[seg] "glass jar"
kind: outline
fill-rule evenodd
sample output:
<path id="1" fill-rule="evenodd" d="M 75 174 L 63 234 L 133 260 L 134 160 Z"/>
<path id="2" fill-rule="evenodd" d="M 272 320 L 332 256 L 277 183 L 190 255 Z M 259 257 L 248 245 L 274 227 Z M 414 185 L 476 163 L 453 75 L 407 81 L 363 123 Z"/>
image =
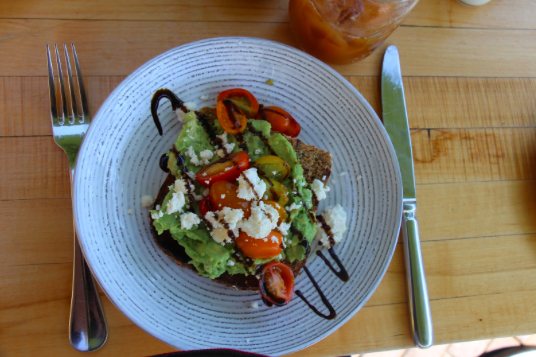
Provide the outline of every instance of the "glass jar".
<path id="1" fill-rule="evenodd" d="M 335 64 L 345 64 L 357 61 L 366 57 L 382 44 L 386 39 L 399 25 L 419 0 L 290 0 L 289 9 L 292 30 L 296 39 L 303 50 L 325 62 Z"/>

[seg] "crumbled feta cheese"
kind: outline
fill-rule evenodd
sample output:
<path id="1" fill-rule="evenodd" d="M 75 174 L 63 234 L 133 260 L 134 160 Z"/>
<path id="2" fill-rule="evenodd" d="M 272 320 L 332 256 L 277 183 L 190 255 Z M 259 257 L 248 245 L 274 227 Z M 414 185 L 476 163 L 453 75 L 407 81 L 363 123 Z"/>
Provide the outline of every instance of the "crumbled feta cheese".
<path id="1" fill-rule="evenodd" d="M 229 170 L 233 168 L 232 167 L 228 167 L 224 169 L 224 173 L 225 172 Z"/>
<path id="2" fill-rule="evenodd" d="M 192 102 L 188 102 L 184 103 L 184 105 L 188 111 L 196 111 L 198 109 L 196 104 Z"/>
<path id="3" fill-rule="evenodd" d="M 317 179 L 315 179 L 312 185 L 312 189 L 316 196 L 318 200 L 322 200 L 326 198 L 327 197 L 326 193 L 330 191 L 330 188 L 324 185 L 324 183 Z"/>
<path id="4" fill-rule="evenodd" d="M 158 210 L 154 212 L 151 212 L 151 217 L 154 221 L 155 220 L 163 216 L 163 212 L 159 210 Z"/>
<path id="5" fill-rule="evenodd" d="M 205 197 L 209 195 L 210 191 L 207 187 L 203 192 L 203 196 L 205 196 Z"/>
<path id="6" fill-rule="evenodd" d="M 284 236 L 286 236 L 288 233 L 289 228 L 290 230 L 291 224 L 289 223 L 281 222 L 279 226 L 277 228 L 281 233 Z"/>
<path id="7" fill-rule="evenodd" d="M 257 155 L 261 153 L 261 149 L 256 149 L 255 152 L 256 156 Z"/>
<path id="8" fill-rule="evenodd" d="M 158 210 L 160 210 L 161 209 L 161 205 L 156 205 L 155 209 Z"/>
<path id="9" fill-rule="evenodd" d="M 217 149 L 219 150 L 215 150 L 217 151 L 215 152 L 217 156 L 221 157 L 219 158 L 224 158 L 225 156 L 225 151 L 222 149 Z"/>
<path id="10" fill-rule="evenodd" d="M 230 239 L 228 234 L 228 230 L 224 228 L 215 228 L 210 233 L 214 241 L 215 241 L 222 244 Z"/>
<path id="11" fill-rule="evenodd" d="M 247 307 L 256 309 L 260 307 L 259 306 L 258 302 L 254 301 L 250 302 L 249 302 L 245 305 L 247 305 Z"/>
<path id="12" fill-rule="evenodd" d="M 326 175 L 325 175 L 322 177 L 322 181 L 325 181 L 326 179 Z"/>
<path id="13" fill-rule="evenodd" d="M 188 171 L 187 173 L 189 177 L 193 180 L 195 180 L 196 176 L 196 174 L 192 171 Z"/>
<path id="14" fill-rule="evenodd" d="M 227 132 L 224 132 L 224 133 L 220 135 L 216 135 L 216 137 L 221 139 L 223 144 L 227 144 L 228 142 L 227 136 Z"/>
<path id="15" fill-rule="evenodd" d="M 196 202 L 197 201 L 200 201 L 205 198 L 204 197 L 203 195 L 199 195 L 194 192 L 192 194 Z"/>
<path id="16" fill-rule="evenodd" d="M 127 213 L 130 215 L 133 215 L 134 213 L 133 209 L 129 209 Z"/>
<path id="17" fill-rule="evenodd" d="M 232 260 L 228 260 L 227 262 L 227 266 L 234 266 L 235 264 L 236 263 Z"/>
<path id="18" fill-rule="evenodd" d="M 251 216 L 246 220 L 242 220 L 237 223 L 237 227 L 239 228 L 253 238 L 260 239 L 266 238 L 271 231 L 276 228 L 279 217 L 279 213 L 275 208 L 270 205 L 265 204 L 261 201 L 253 202 L 250 208 L 251 210 Z"/>
<path id="19" fill-rule="evenodd" d="M 210 181 L 209 180 L 205 180 L 205 182 L 208 186 L 210 183 Z"/>
<path id="20" fill-rule="evenodd" d="M 220 228 L 224 227 L 224 223 L 227 223 L 229 229 L 234 229 L 237 227 L 237 223 L 243 218 L 244 214 L 243 210 L 239 209 L 233 209 L 228 207 L 224 207 L 221 211 L 209 212 L 205 213 L 205 219 L 210 222 L 213 228 Z"/>
<path id="21" fill-rule="evenodd" d="M 341 176 L 343 176 L 347 174 L 347 172 L 342 172 L 338 175 Z"/>
<path id="22" fill-rule="evenodd" d="M 287 245 L 286 246 L 286 241 L 284 238 L 281 243 L 283 247 L 283 249 L 286 249 Z"/>
<path id="23" fill-rule="evenodd" d="M 327 208 L 323 211 L 322 215 L 326 223 L 330 226 L 333 237 L 335 243 L 339 243 L 343 239 L 343 235 L 346 230 L 346 225 L 347 217 L 346 213 L 340 204 Z M 324 230 L 319 222 L 316 224 L 320 227 L 317 231 L 317 237 L 323 245 L 330 246 L 328 236 Z"/>
<path id="24" fill-rule="evenodd" d="M 190 229 L 195 225 L 196 226 L 201 222 L 200 218 L 194 213 L 190 212 L 189 212 L 182 214 L 180 217 L 181 224 L 181 228 L 189 230 Z"/>
<path id="25" fill-rule="evenodd" d="M 175 192 L 172 194 L 172 198 L 168 201 L 166 211 L 167 214 L 170 214 L 181 211 L 186 203 L 184 194 L 181 192 Z"/>
<path id="26" fill-rule="evenodd" d="M 141 203 L 144 208 L 150 208 L 154 201 L 154 199 L 152 196 L 148 195 L 144 195 L 141 199 Z"/>
<path id="27" fill-rule="evenodd" d="M 272 174 L 275 175 L 278 173 L 276 171 L 272 171 Z"/>
<path id="28" fill-rule="evenodd" d="M 208 161 L 214 156 L 214 154 L 211 150 L 207 149 L 200 152 L 200 156 L 203 161 L 204 164 L 207 165 L 211 162 Z"/>
<path id="29" fill-rule="evenodd" d="M 174 191 L 177 192 L 182 192 L 183 194 L 187 194 L 188 192 L 186 184 L 187 186 L 187 184 L 185 180 L 183 179 L 177 179 L 174 184 Z"/>
<path id="30" fill-rule="evenodd" d="M 225 196 L 227 195 L 223 194 L 221 196 L 222 199 L 226 197 Z"/>
<path id="31" fill-rule="evenodd" d="M 184 123 L 185 119 L 185 113 L 179 108 L 175 110 L 175 114 L 177 115 L 177 118 L 180 123 Z"/>
<path id="32" fill-rule="evenodd" d="M 294 202 L 289 206 L 287 207 L 286 208 L 287 211 L 297 210 L 301 208 L 302 206 Z"/>
<path id="33" fill-rule="evenodd" d="M 198 98 L 202 101 L 207 101 L 209 98 L 209 96 L 207 95 L 202 95 Z"/>
<path id="34" fill-rule="evenodd" d="M 264 200 L 268 200 L 269 196 L 268 198 L 268 195 L 264 195 L 263 198 Z"/>
<path id="35" fill-rule="evenodd" d="M 231 153 L 233 150 L 235 146 L 235 143 L 228 143 L 223 145 L 225 149 L 226 149 L 228 153 Z"/>
<path id="36" fill-rule="evenodd" d="M 238 197 L 249 201 L 253 199 L 257 199 L 263 196 L 266 190 L 266 186 L 265 182 L 260 179 L 257 173 L 257 168 L 250 168 L 250 169 L 243 171 L 238 178 L 239 187 L 238 188 Z"/>
<path id="37" fill-rule="evenodd" d="M 192 146 L 190 146 L 186 152 L 186 155 L 190 157 L 190 162 L 196 166 L 202 165 L 202 164 L 199 160 Z"/>

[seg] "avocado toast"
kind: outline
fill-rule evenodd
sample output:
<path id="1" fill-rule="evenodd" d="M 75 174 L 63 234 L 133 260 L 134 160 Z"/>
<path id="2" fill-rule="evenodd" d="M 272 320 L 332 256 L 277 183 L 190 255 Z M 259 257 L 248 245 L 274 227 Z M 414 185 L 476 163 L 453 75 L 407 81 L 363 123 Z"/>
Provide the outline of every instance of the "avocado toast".
<path id="1" fill-rule="evenodd" d="M 273 130 L 271 122 L 265 118 L 249 119 L 240 132 L 234 135 L 225 132 L 214 108 L 205 107 L 199 111 L 190 111 L 185 115 L 183 128 L 173 147 L 164 157 L 169 174 L 160 189 L 149 216 L 153 238 L 156 244 L 179 265 L 215 281 L 240 290 L 259 290 L 259 270 L 267 264 L 274 261 L 286 264 L 296 277 L 307 260 L 308 249 L 317 231 L 315 215 L 318 203 L 313 184 L 324 188 L 330 175 L 332 161 L 329 153 Z M 270 201 L 280 208 L 274 223 L 270 229 L 280 237 L 278 255 L 259 258 L 249 254 L 238 242 L 242 235 L 258 229 L 251 224 L 252 218 L 244 218 L 230 229 L 228 222 L 221 223 L 229 233 L 229 238 L 220 239 L 215 233 L 218 223 L 218 207 L 213 207 L 212 211 L 203 212 L 203 202 L 214 196 L 212 182 L 205 181 L 200 173 L 208 167 L 225 164 L 228 158 L 244 151 L 252 167 L 241 173 L 237 182 L 242 181 L 238 186 L 232 182 L 240 197 L 243 182 L 247 181 L 251 186 L 251 191 L 255 194 L 256 186 L 243 174 L 254 169 L 254 181 L 266 188 L 261 191 L 261 197 L 249 198 L 253 217 L 255 209 L 263 212 L 270 218 L 269 212 L 276 212 L 267 206 Z M 268 170 L 262 163 L 264 159 L 274 157 L 285 163 L 287 172 L 282 177 L 279 172 Z M 177 184 L 182 187 L 187 186 L 182 211 L 170 210 L 177 195 Z M 187 214 L 194 218 L 194 224 L 183 224 Z M 210 217 L 214 210 L 216 220 Z M 261 225 L 271 220 L 265 218 Z M 227 194 L 221 194 L 222 200 Z M 215 144 L 214 137 L 219 139 Z"/>

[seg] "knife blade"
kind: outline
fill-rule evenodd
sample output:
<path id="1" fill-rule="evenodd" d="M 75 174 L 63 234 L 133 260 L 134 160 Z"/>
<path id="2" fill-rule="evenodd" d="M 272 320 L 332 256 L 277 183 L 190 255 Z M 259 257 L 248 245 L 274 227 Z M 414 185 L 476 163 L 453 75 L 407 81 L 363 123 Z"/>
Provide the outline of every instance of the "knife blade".
<path id="1" fill-rule="evenodd" d="M 389 46 L 385 52 L 382 70 L 381 87 L 383 118 L 384 125 L 388 133 L 395 150 L 401 173 L 403 189 L 403 206 L 402 229 L 404 244 L 404 249 L 410 313 L 412 325 L 413 338 L 415 343 L 418 347 L 425 348 L 432 346 L 434 337 L 430 306 L 419 237 L 418 224 L 415 214 L 417 205 L 413 159 L 409 126 L 405 101 L 403 85 L 398 51 L 396 46 Z"/>

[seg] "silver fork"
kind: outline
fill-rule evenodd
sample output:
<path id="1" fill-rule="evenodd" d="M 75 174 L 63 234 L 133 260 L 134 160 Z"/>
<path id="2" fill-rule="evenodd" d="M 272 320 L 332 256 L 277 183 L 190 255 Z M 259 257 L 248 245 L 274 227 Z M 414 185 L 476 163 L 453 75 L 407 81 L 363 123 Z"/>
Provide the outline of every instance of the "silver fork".
<path id="1" fill-rule="evenodd" d="M 57 45 L 55 45 L 56 58 L 60 88 L 61 115 L 58 115 L 54 75 L 49 46 L 47 45 L 47 54 L 52 127 L 55 142 L 67 154 L 70 167 L 71 193 L 76 161 L 79 149 L 90 123 L 88 104 L 81 71 L 74 43 L 72 49 L 74 58 L 78 84 L 78 93 L 81 99 L 82 112 L 79 113 L 69 57 L 66 45 L 64 43 L 65 58 L 68 72 L 69 104 L 67 102 L 60 58 Z M 69 331 L 70 342 L 75 349 L 86 352 L 93 351 L 101 347 L 105 343 L 107 336 L 107 327 L 96 287 L 91 273 L 81 251 L 75 227 L 74 226 L 75 238 L 73 277 Z"/>

